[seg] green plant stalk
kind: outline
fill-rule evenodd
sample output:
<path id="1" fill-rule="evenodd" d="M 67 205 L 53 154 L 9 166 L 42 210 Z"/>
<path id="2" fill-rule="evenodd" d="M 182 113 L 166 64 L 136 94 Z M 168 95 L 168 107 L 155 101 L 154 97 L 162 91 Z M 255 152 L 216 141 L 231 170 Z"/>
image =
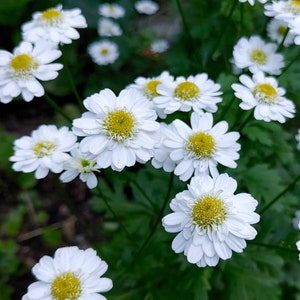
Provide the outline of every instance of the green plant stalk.
<path id="1" fill-rule="evenodd" d="M 288 27 L 282 39 L 280 45 L 279 43 L 278 50 L 276 51 L 280 52 L 282 49 L 287 36 L 289 32 L 289 28 Z"/>
<path id="2" fill-rule="evenodd" d="M 253 241 L 248 241 L 248 244 L 250 244 L 262 247 L 275 249 L 284 251 L 293 253 L 297 253 L 298 254 L 299 252 L 300 251 L 284 247 L 277 245 L 266 244 Z"/>

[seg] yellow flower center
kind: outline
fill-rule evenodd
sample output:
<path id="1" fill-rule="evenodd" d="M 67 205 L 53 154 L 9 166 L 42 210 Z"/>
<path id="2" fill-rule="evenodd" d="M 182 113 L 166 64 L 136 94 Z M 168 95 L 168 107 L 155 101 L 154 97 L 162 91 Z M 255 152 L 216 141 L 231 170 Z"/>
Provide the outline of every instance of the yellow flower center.
<path id="1" fill-rule="evenodd" d="M 108 54 L 109 52 L 110 51 L 106 48 L 102 48 L 104 49 L 101 49 L 100 53 L 102 54 L 100 55 L 104 55 L 104 56 Z"/>
<path id="2" fill-rule="evenodd" d="M 193 208 L 192 213 L 193 220 L 202 228 L 205 229 L 210 228 L 215 225 L 221 225 L 226 217 L 226 208 L 224 202 L 212 195 L 207 195 L 197 200 Z"/>
<path id="3" fill-rule="evenodd" d="M 91 161 L 86 159 L 81 159 L 80 162 L 81 166 L 83 169 L 83 171 L 87 173 L 91 171 L 91 169 L 95 166 L 96 162 L 95 161 Z"/>
<path id="4" fill-rule="evenodd" d="M 50 155 L 53 150 L 55 149 L 55 146 L 52 142 L 48 141 L 41 141 L 37 143 L 36 143 L 33 150 L 34 154 L 39 158 Z"/>
<path id="5" fill-rule="evenodd" d="M 189 140 L 187 144 L 187 150 L 191 152 L 194 157 L 198 159 L 205 158 L 210 158 L 214 152 L 215 150 L 215 142 L 212 136 L 206 133 L 202 132 L 197 132 L 199 133 L 192 134 L 189 138 Z"/>
<path id="6" fill-rule="evenodd" d="M 40 19 L 43 21 L 48 25 L 55 25 L 61 22 L 62 18 L 62 15 L 60 10 L 54 9 L 49 9 L 42 12 Z"/>
<path id="7" fill-rule="evenodd" d="M 288 29 L 286 26 L 279 26 L 277 29 L 277 33 L 280 35 L 284 36 L 286 33 Z"/>
<path id="8" fill-rule="evenodd" d="M 27 54 L 20 54 L 13 57 L 10 62 L 10 67 L 14 70 L 14 74 L 16 77 L 20 77 L 24 78 L 29 76 L 30 74 L 31 76 L 32 71 L 38 67 L 38 64 L 34 61 L 33 57 Z"/>
<path id="9" fill-rule="evenodd" d="M 255 62 L 259 64 L 264 64 L 266 62 L 267 58 L 267 56 L 265 52 L 259 49 L 256 49 L 251 52 L 250 57 L 251 61 Z"/>
<path id="10" fill-rule="evenodd" d="M 51 285 L 51 296 L 56 300 L 75 300 L 79 298 L 82 292 L 81 285 L 79 278 L 72 272 L 65 272 L 55 278 Z"/>
<path id="11" fill-rule="evenodd" d="M 106 135 L 111 138 L 115 141 L 123 142 L 133 136 L 135 132 L 134 130 L 135 124 L 135 120 L 133 115 L 129 112 L 125 110 L 120 109 L 109 113 L 103 122 L 103 127 L 106 131 Z"/>
<path id="12" fill-rule="evenodd" d="M 196 99 L 200 93 L 200 90 L 197 85 L 192 82 L 187 81 L 185 82 L 179 83 L 175 89 L 174 94 L 175 97 L 181 99 L 179 100 L 188 101 L 192 101 Z"/>
<path id="13" fill-rule="evenodd" d="M 287 11 L 296 15 L 299 15 L 300 13 L 300 0 L 291 0 L 286 3 L 286 9 Z"/>
<path id="14" fill-rule="evenodd" d="M 269 104 L 273 104 L 277 102 L 278 96 L 277 90 L 271 85 L 267 83 L 262 83 L 264 84 L 258 84 L 253 90 L 253 95 L 260 101 Z"/>
<path id="15" fill-rule="evenodd" d="M 145 85 L 144 90 L 144 92 L 146 96 L 150 99 L 152 99 L 157 96 L 159 96 L 156 89 L 159 84 L 161 84 L 161 81 L 157 80 L 151 80 Z"/>

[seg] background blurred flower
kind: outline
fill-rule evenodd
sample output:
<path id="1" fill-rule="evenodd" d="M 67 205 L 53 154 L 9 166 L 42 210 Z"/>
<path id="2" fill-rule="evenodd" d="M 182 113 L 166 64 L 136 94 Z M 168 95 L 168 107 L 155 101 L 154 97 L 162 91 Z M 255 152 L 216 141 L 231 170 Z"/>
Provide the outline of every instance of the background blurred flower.
<path id="1" fill-rule="evenodd" d="M 88 46 L 87 51 L 88 53 L 91 57 L 94 62 L 99 65 L 107 65 L 111 64 L 115 62 L 119 56 L 119 50 L 117 44 L 111 41 L 107 40 L 102 40 L 93 42 Z"/>
<path id="2" fill-rule="evenodd" d="M 142 1 L 137 1 L 134 5 L 138 13 L 143 14 L 150 15 L 154 14 L 158 11 L 159 7 L 159 6 L 156 2 L 149 0 L 140 0 Z"/>
<path id="3" fill-rule="evenodd" d="M 123 17 L 125 14 L 125 10 L 121 5 L 114 3 L 104 3 L 100 5 L 98 11 L 101 16 L 106 17 L 110 17 L 116 19 Z"/>

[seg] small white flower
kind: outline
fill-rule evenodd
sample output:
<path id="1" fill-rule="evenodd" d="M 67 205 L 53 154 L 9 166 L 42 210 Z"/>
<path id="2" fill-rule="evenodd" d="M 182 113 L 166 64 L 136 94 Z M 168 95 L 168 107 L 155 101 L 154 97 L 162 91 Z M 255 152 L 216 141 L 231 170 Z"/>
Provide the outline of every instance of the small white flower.
<path id="1" fill-rule="evenodd" d="M 296 45 L 300 45 L 300 16 L 289 22 L 290 31 L 288 32 L 291 33 L 294 37 L 294 42 Z"/>
<path id="2" fill-rule="evenodd" d="M 168 128 L 164 132 L 163 145 L 166 147 L 170 157 L 176 164 L 174 172 L 183 182 L 194 176 L 210 173 L 213 177 L 218 174 L 217 165 L 221 164 L 230 168 L 235 168 L 237 165 L 235 161 L 239 158 L 240 145 L 236 142 L 240 136 L 238 132 L 233 132 L 225 133 L 228 129 L 228 124 L 225 120 L 213 125 L 213 116 L 209 112 L 202 115 L 194 111 L 191 116 L 191 127 L 179 119 L 174 120 Z"/>
<path id="3" fill-rule="evenodd" d="M 62 55 L 60 51 L 49 46 L 49 43 L 42 41 L 34 45 L 28 42 L 22 41 L 19 46 L 14 49 L 12 53 L 4 50 L 0 50 L 0 102 L 5 103 L 9 103 L 14 98 L 20 95 L 27 102 L 31 101 L 34 97 L 40 97 L 44 95 L 45 91 L 39 80 L 46 81 L 55 79 L 58 75 L 57 71 L 63 68 L 63 65 L 59 63 L 51 63 Z"/>
<path id="4" fill-rule="evenodd" d="M 137 1 L 134 6 L 138 13 L 143 14 L 150 15 L 154 14 L 158 11 L 159 7 L 159 6 L 156 2 L 149 0 L 140 0 L 142 1 Z"/>
<path id="5" fill-rule="evenodd" d="M 160 138 L 160 124 L 155 121 L 157 117 L 155 111 L 150 108 L 149 101 L 137 93 L 135 89 L 123 89 L 117 97 L 110 89 L 105 89 L 91 96 L 84 100 L 84 105 L 88 111 L 83 114 L 82 117 L 73 121 L 73 130 L 76 135 L 84 137 L 80 143 L 80 146 L 83 153 L 88 153 L 97 156 L 97 163 L 100 168 L 105 168 L 110 167 L 114 170 L 119 171 L 123 170 L 127 166 L 133 166 L 136 162 L 145 163 L 153 157 L 155 147 L 158 145 Z"/>
<path id="6" fill-rule="evenodd" d="M 255 0 L 239 0 L 239 2 L 243 3 L 247 2 L 251 5 L 253 6 L 255 4 Z M 264 4 L 265 3 L 269 0 L 258 0 L 259 2 Z"/>
<path id="7" fill-rule="evenodd" d="M 88 188 L 92 189 L 97 186 L 97 178 L 94 172 L 99 172 L 99 168 L 94 157 L 90 155 L 84 155 L 80 150 L 77 144 L 71 151 L 71 155 L 69 159 L 64 162 L 64 171 L 59 177 L 62 182 L 66 183 L 71 181 L 79 175 L 80 180 L 87 183 Z"/>
<path id="8" fill-rule="evenodd" d="M 106 18 L 103 18 L 99 20 L 98 25 L 98 34 L 101 36 L 109 37 L 114 36 L 119 36 L 122 34 L 122 30 L 119 25 L 115 22 L 111 20 Z"/>
<path id="9" fill-rule="evenodd" d="M 101 16 L 106 17 L 110 17 L 116 19 L 123 17 L 125 15 L 125 11 L 123 7 L 117 4 L 113 3 L 105 3 L 100 5 L 98 11 Z"/>
<path id="10" fill-rule="evenodd" d="M 81 9 L 77 8 L 69 10 L 63 10 L 61 5 L 57 5 L 56 7 L 48 9 L 42 12 L 35 12 L 32 17 L 32 20 L 23 24 L 22 27 L 22 33 L 23 39 L 35 43 L 42 39 L 49 41 L 55 44 L 70 44 L 74 40 L 79 39 L 80 36 L 78 32 L 75 28 L 86 28 L 87 24 L 85 18 L 81 13 Z"/>
<path id="11" fill-rule="evenodd" d="M 253 240 L 258 232 L 250 225 L 259 222 L 259 215 L 254 212 L 258 203 L 250 194 L 246 193 L 233 194 L 238 186 L 235 180 L 226 174 L 222 174 L 214 178 L 206 175 L 192 178 L 187 190 L 177 194 L 169 205 L 173 212 L 167 215 L 162 219 L 162 223 L 166 231 L 172 233 L 178 233 L 172 243 L 172 249 L 177 253 L 183 252 L 189 262 L 200 267 L 211 266 L 216 266 L 220 258 L 226 260 L 232 257 L 232 251 L 241 253 L 246 246 L 246 240 Z"/>
<path id="12" fill-rule="evenodd" d="M 81 250 L 76 246 L 71 247 L 63 247 L 56 250 L 53 258 L 47 255 L 42 257 L 36 265 L 32 269 L 32 273 L 39 280 L 31 284 L 28 288 L 27 294 L 22 297 L 22 300 L 48 300 L 53 299 L 57 300 L 62 299 L 79 300 L 90 299 L 105 300 L 107 298 L 98 293 L 108 292 L 113 286 L 112 280 L 101 276 L 107 271 L 108 267 L 107 263 L 98 256 L 95 250 L 89 248 L 85 250 Z"/>
<path id="13" fill-rule="evenodd" d="M 99 65 L 107 65 L 111 64 L 115 62 L 119 56 L 119 51 L 118 46 L 116 43 L 106 40 L 100 40 L 102 41 L 97 41 L 90 44 L 87 49 L 88 53 L 91 57 L 94 62 Z"/>
<path id="14" fill-rule="evenodd" d="M 40 179 L 46 177 L 49 171 L 49 170 L 54 173 L 60 173 L 63 169 L 63 163 L 70 157 L 66 152 L 70 151 L 74 146 L 76 142 L 76 136 L 65 126 L 58 129 L 55 125 L 41 125 L 31 133 L 31 136 L 24 136 L 14 141 L 14 155 L 10 157 L 10 161 L 14 162 L 12 166 L 13 170 L 28 173 L 35 171 L 35 178 Z"/>
<path id="15" fill-rule="evenodd" d="M 182 76 L 176 78 L 176 80 L 161 84 L 157 86 L 157 91 L 160 95 L 153 99 L 154 104 L 158 109 L 163 110 L 163 113 L 167 115 L 175 112 L 176 111 L 182 111 L 186 112 L 192 110 L 201 112 L 205 111 L 210 112 L 217 112 L 217 103 L 222 102 L 222 97 L 217 97 L 223 93 L 219 91 L 221 86 L 208 79 L 207 73 L 203 73 L 193 76 L 191 75 L 186 78 Z"/>
<path id="16" fill-rule="evenodd" d="M 162 53 L 166 51 L 169 47 L 169 44 L 167 40 L 165 39 L 157 39 L 153 41 L 150 46 L 150 50 L 155 53 Z"/>
<path id="17" fill-rule="evenodd" d="M 284 43 L 283 45 L 287 47 L 293 44 L 294 36 L 289 30 L 288 34 L 287 32 L 289 29 L 286 22 L 273 18 L 272 18 L 267 25 L 267 32 L 268 36 L 270 39 L 278 44 L 282 43 L 284 36 L 285 38 Z"/>
<path id="18" fill-rule="evenodd" d="M 238 78 L 242 84 L 232 84 L 232 87 L 235 92 L 236 97 L 242 100 L 239 106 L 246 111 L 254 108 L 254 117 L 258 120 L 263 120 L 267 122 L 274 120 L 284 124 L 287 118 L 294 118 L 295 106 L 293 102 L 284 97 L 285 93 L 284 89 L 278 86 L 277 80 L 273 77 L 266 77 L 263 72 L 255 73 L 252 78 L 246 75 L 242 75 Z"/>
<path id="19" fill-rule="evenodd" d="M 251 73 L 255 73 L 261 71 L 274 75 L 279 75 L 281 72 L 281 70 L 284 66 L 283 55 L 275 53 L 277 49 L 277 45 L 274 43 L 266 43 L 258 36 L 252 36 L 248 39 L 243 36 L 237 43 L 234 47 L 233 52 L 233 58 L 232 63 L 238 68 L 243 69 L 248 68 Z"/>

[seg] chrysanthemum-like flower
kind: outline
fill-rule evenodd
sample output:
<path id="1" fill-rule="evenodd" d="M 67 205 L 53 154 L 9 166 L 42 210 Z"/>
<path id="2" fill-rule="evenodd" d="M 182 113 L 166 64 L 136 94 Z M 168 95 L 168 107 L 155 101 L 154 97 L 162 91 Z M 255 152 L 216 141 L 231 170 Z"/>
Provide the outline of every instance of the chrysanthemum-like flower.
<path id="1" fill-rule="evenodd" d="M 118 45 L 115 43 L 108 40 L 99 40 L 101 41 L 96 41 L 92 43 L 88 46 L 87 52 L 91 57 L 94 62 L 99 65 L 107 65 L 111 64 L 115 62 L 119 56 L 119 52 Z"/>
<path id="2" fill-rule="evenodd" d="M 40 179 L 46 177 L 49 171 L 49 170 L 54 173 L 60 173 L 63 169 L 63 164 L 70 156 L 66 153 L 73 148 L 76 142 L 76 136 L 65 126 L 58 129 L 55 125 L 42 125 L 31 133 L 31 136 L 24 136 L 14 141 L 14 155 L 10 157 L 10 161 L 14 162 L 12 166 L 13 170 L 28 173 L 35 171 L 35 178 Z"/>
<path id="3" fill-rule="evenodd" d="M 101 36 L 108 37 L 115 36 L 119 36 L 122 34 L 122 30 L 119 25 L 115 22 L 107 18 L 101 18 L 98 23 L 98 34 Z"/>
<path id="4" fill-rule="evenodd" d="M 253 6 L 255 4 L 255 0 L 239 0 L 239 2 L 243 3 L 247 2 L 251 5 Z M 258 0 L 259 2 L 264 4 L 265 3 L 269 0 Z"/>
<path id="5" fill-rule="evenodd" d="M 251 73 L 255 73 L 261 71 L 274 75 L 279 75 L 281 72 L 281 70 L 284 66 L 283 56 L 280 54 L 276 54 L 277 46 L 275 43 L 266 43 L 258 36 L 252 36 L 248 39 L 243 36 L 237 43 L 234 47 L 233 52 L 233 58 L 232 63 L 238 68 L 243 69 L 248 68 Z"/>
<path id="6" fill-rule="evenodd" d="M 237 187 L 236 180 L 230 177 L 226 174 L 222 174 L 214 178 L 206 175 L 192 178 L 187 190 L 177 194 L 170 204 L 170 206 L 173 212 L 169 214 L 162 219 L 162 223 L 166 231 L 172 233 L 178 233 L 172 243 L 172 249 L 177 253 L 183 252 L 189 262 L 195 264 L 200 267 L 211 266 L 216 266 L 220 258 L 224 260 L 231 258 L 233 252 L 241 253 L 246 246 L 246 240 L 253 240 L 258 232 L 250 225 L 259 222 L 259 215 L 254 212 L 258 203 L 250 194 L 244 193 L 234 194 Z"/>
<path id="7" fill-rule="evenodd" d="M 174 113 L 176 111 L 182 111 L 186 112 L 192 110 L 201 112 L 205 111 L 213 113 L 217 111 L 217 103 L 221 102 L 223 98 L 217 97 L 223 93 L 219 91 L 221 86 L 208 79 L 208 74 L 202 73 L 195 76 L 190 75 L 186 78 L 182 76 L 176 78 L 176 80 L 171 82 L 161 84 L 157 86 L 157 91 L 160 95 L 153 99 L 154 104 L 157 108 L 162 110 L 166 115 Z"/>
<path id="8" fill-rule="evenodd" d="M 150 46 L 150 50 L 154 53 L 162 53 L 166 51 L 169 47 L 169 44 L 167 40 L 162 38 L 161 38 L 153 41 Z"/>
<path id="9" fill-rule="evenodd" d="M 100 300 L 107 300 L 101 293 L 109 291 L 113 286 L 112 280 L 101 276 L 107 271 L 108 267 L 107 263 L 101 259 L 93 249 L 80 250 L 76 245 L 72 247 L 63 247 L 56 250 L 53 258 L 49 256 L 43 256 L 36 265 L 32 268 L 32 272 L 38 281 L 31 284 L 28 288 L 27 294 L 22 297 L 22 300 L 83 300 L 87 299 Z"/>
<path id="10" fill-rule="evenodd" d="M 133 89 L 122 90 L 118 97 L 110 89 L 105 89 L 91 96 L 84 100 L 84 104 L 88 112 L 84 113 L 82 117 L 73 121 L 73 130 L 76 135 L 84 137 L 80 144 L 81 150 L 85 153 L 90 153 L 97 156 L 97 163 L 100 168 L 105 168 L 110 167 L 114 170 L 119 171 L 123 170 L 126 166 L 131 167 L 137 162 L 144 163 L 151 159 L 154 153 L 154 149 L 160 141 L 160 127 L 159 123 L 155 121 L 157 116 L 154 110 L 150 109 L 149 101 L 140 95 Z"/>
<path id="11" fill-rule="evenodd" d="M 284 124 L 287 118 L 294 118 L 295 106 L 293 102 L 284 97 L 285 91 L 282 87 L 278 87 L 278 81 L 273 77 L 266 77 L 263 72 L 255 73 L 252 78 L 246 75 L 242 75 L 238 78 L 242 84 L 232 84 L 232 87 L 235 92 L 236 97 L 242 100 L 239 106 L 246 111 L 254 108 L 254 117 L 258 120 L 263 120 L 267 122 L 274 120 Z"/>
<path id="12" fill-rule="evenodd" d="M 0 102 L 5 103 L 9 103 L 14 98 L 20 95 L 27 102 L 31 101 L 34 97 L 40 97 L 44 95 L 45 91 L 39 80 L 44 81 L 55 79 L 58 75 L 57 71 L 63 68 L 63 65 L 59 63 L 51 63 L 62 55 L 60 51 L 49 46 L 49 42 L 41 41 L 35 45 L 28 42 L 21 42 L 19 46 L 14 49 L 12 53 L 4 50 L 0 50 Z"/>
<path id="13" fill-rule="evenodd" d="M 237 165 L 235 161 L 239 158 L 240 145 L 236 142 L 240 136 L 238 132 L 233 132 L 225 133 L 228 129 L 228 124 L 225 120 L 213 125 L 213 116 L 209 112 L 202 115 L 194 111 L 191 116 L 191 127 L 179 119 L 174 120 L 171 124 L 174 124 L 164 131 L 165 135 L 163 139 L 163 145 L 168 149 L 170 158 L 177 164 L 174 172 L 183 182 L 194 176 L 210 173 L 213 177 L 218 174 L 217 165 L 220 164 L 234 169 Z"/>
<path id="14" fill-rule="evenodd" d="M 296 45 L 300 45 L 300 16 L 289 22 L 290 31 L 288 32 L 291 33 L 294 37 L 294 42 Z M 300 1 L 298 1 L 299 3 L 299 8 L 300 6 Z"/>
<path id="15" fill-rule="evenodd" d="M 22 33 L 23 39 L 31 42 L 35 43 L 42 39 L 45 39 L 55 44 L 70 44 L 74 40 L 79 39 L 80 36 L 78 31 L 74 28 L 87 28 L 86 18 L 81 14 L 81 10 L 77 8 L 69 10 L 63 10 L 61 5 L 57 5 L 56 7 L 48 9 L 42 12 L 35 12 L 32 17 L 32 20 L 23 24 L 22 27 Z"/>
<path id="16" fill-rule="evenodd" d="M 62 182 L 66 183 L 71 181 L 79 175 L 80 180 L 87 183 L 88 188 L 92 189 L 97 186 L 97 178 L 94 172 L 99 172 L 99 168 L 97 165 L 95 157 L 91 155 L 84 155 L 80 150 L 77 144 L 71 151 L 71 155 L 69 159 L 64 162 L 64 171 L 59 177 Z"/>
<path id="17" fill-rule="evenodd" d="M 105 3 L 100 5 L 98 11 L 101 16 L 111 18 L 117 19 L 122 17 L 125 15 L 125 11 L 123 7 L 118 4 L 114 3 Z"/>
<path id="18" fill-rule="evenodd" d="M 134 5 L 138 13 L 143 14 L 150 15 L 154 14 L 158 11 L 159 7 L 159 6 L 156 2 L 149 0 L 140 0 L 142 1 L 137 1 Z"/>
<path id="19" fill-rule="evenodd" d="M 267 26 L 267 33 L 269 38 L 273 41 L 279 44 L 283 41 L 283 38 L 285 38 L 283 45 L 287 47 L 293 44 L 294 36 L 289 30 L 289 29 L 286 22 L 278 19 L 272 18 L 269 22 Z M 286 32 L 289 31 L 288 33 Z"/>

